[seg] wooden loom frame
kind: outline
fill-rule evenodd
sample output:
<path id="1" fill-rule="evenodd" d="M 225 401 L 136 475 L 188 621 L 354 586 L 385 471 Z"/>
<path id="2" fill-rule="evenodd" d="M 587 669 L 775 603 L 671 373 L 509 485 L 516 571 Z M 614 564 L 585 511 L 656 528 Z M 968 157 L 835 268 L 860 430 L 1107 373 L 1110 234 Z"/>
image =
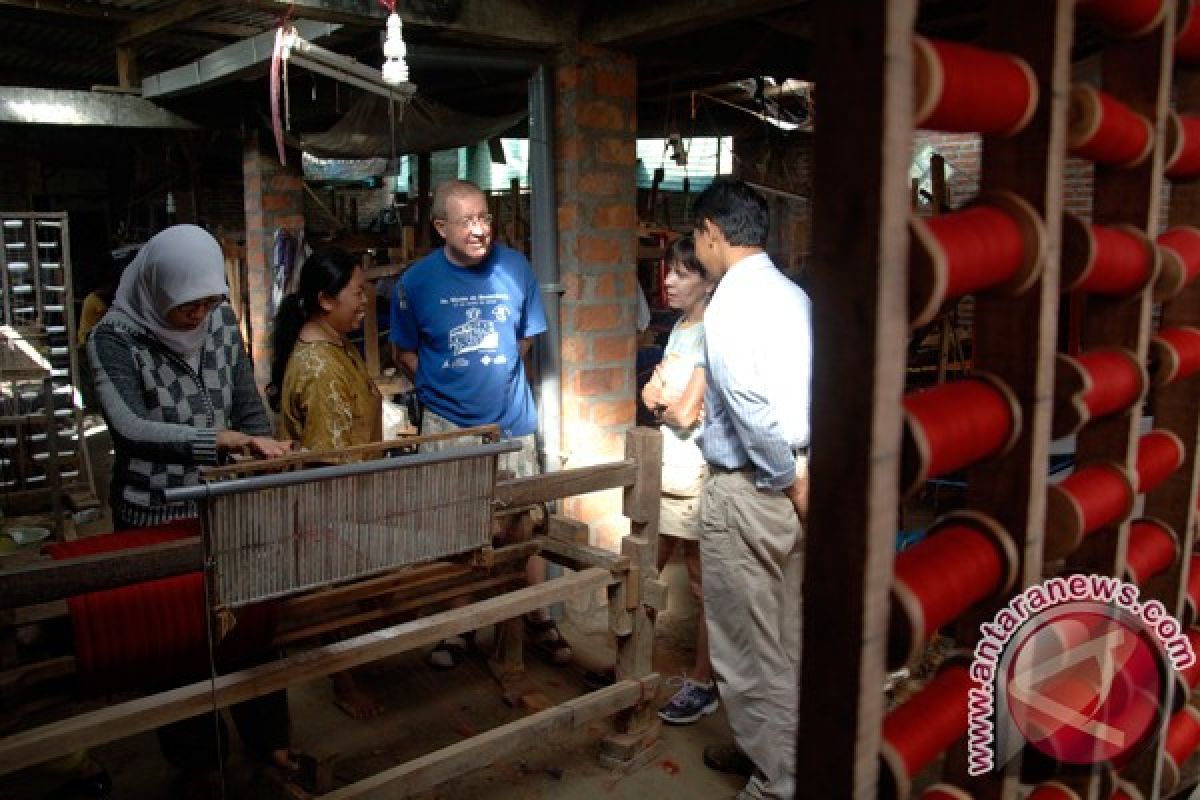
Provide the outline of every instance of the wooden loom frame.
<path id="1" fill-rule="evenodd" d="M 895 536 L 907 283 L 907 175 L 913 132 L 913 34 L 917 0 L 859 4 L 823 0 L 813 5 L 816 82 L 827 87 L 814 151 L 814 256 L 827 269 L 813 269 L 815 375 L 813 401 L 810 524 L 806 555 L 805 610 L 798 751 L 799 797 L 874 798 L 878 789 L 885 658 Z M 1041 580 L 1058 290 L 1068 84 L 1075 9 L 1072 0 L 990 0 L 984 45 L 1023 56 L 1037 76 L 1042 100 L 1030 125 L 1014 137 L 984 136 L 981 190 L 1008 189 L 1025 198 L 1045 218 L 1049 258 L 1040 281 L 1020 297 L 977 296 L 976 364 L 1002 377 L 1019 397 L 1026 423 L 1016 446 L 1000 460 L 970 469 L 968 507 L 985 512 L 1004 524 L 1018 549 L 1018 581 L 1009 594 L 980 605 L 958 620 L 957 639 L 973 646 L 979 626 L 1023 588 Z M 1113 39 L 1101 53 L 1104 87 L 1151 121 L 1155 130 L 1152 157 L 1133 169 L 1097 168 L 1094 215 L 1098 224 L 1131 224 L 1152 237 L 1159 231 L 1164 123 L 1171 73 L 1176 4 L 1169 1 L 1165 19 L 1146 34 Z M 1155 425 L 1175 431 L 1188 446 L 1184 465 L 1146 497 L 1147 513 L 1169 519 L 1180 538 L 1182 555 L 1168 572 L 1142 586 L 1143 598 L 1157 598 L 1179 615 L 1195 524 L 1200 383 L 1195 375 L 1154 395 Z M 1150 290 L 1124 300 L 1092 302 L 1083 320 L 1084 347 L 1122 346 L 1144 361 L 1150 328 Z M 1080 462 L 1104 458 L 1132 470 L 1141 404 L 1132 411 L 1093 422 L 1079 437 Z M 1021 782 L 1038 783 L 1016 763 L 1004 772 L 972 778 L 967 774 L 965 737 L 947 752 L 942 778 L 980 800 L 1022 796 Z M 1091 535 L 1068 559 L 1068 569 L 1121 576 L 1130 525 L 1127 519 Z M 1149 798 L 1159 796 L 1162 740 L 1121 775 Z M 1054 776 L 1082 798 L 1107 798 L 1111 773 L 1099 768 Z M 1172 186 L 1170 224 L 1200 222 L 1200 188 L 1195 183 Z M 1200 319 L 1200 287 L 1195 283 L 1163 308 L 1163 324 L 1196 324 Z M 1200 77 L 1180 68 L 1175 85 L 1181 111 L 1200 112 Z M 864 320 L 859 328 L 846 327 L 846 319 Z M 845 370 L 853 362 L 866 363 L 866 369 Z"/>
<path id="2" fill-rule="evenodd" d="M 617 683 L 507 724 L 321 796 L 350 799 L 385 786 L 397 797 L 420 791 L 542 739 L 548 733 L 574 729 L 615 714 L 615 731 L 602 742 L 601 761 L 611 767 L 632 768 L 654 755 L 660 729 L 652 702 L 660 679 L 652 670 L 653 612 L 665 604 L 666 586 L 657 578 L 656 561 L 662 436 L 653 429 L 634 429 L 626 435 L 626 460 L 497 483 L 494 505 L 499 509 L 530 505 L 595 491 L 622 487 L 624 512 L 631 522 L 631 534 L 623 539 L 621 554 L 590 547 L 556 531 L 536 542 L 542 555 L 579 572 L 463 607 L 369 633 L 259 666 L 75 716 L 0 739 L 0 774 L 255 697 L 298 683 L 345 670 L 491 624 L 504 624 L 499 654 L 502 677 L 522 668 L 520 640 L 507 634 L 520 629 L 520 614 L 604 588 L 609 596 L 610 627 L 617 640 Z M 164 547 L 144 548 L 124 554 L 37 567 L 34 574 L 0 575 L 0 594 L 8 605 L 48 601 L 61 596 L 68 583 L 92 590 L 130 583 L 139 561 L 153 565 L 135 581 L 197 569 L 199 539 L 170 545 L 170 567 L 161 558 Z M 118 562 L 125 565 L 119 576 L 105 575 L 106 568 Z M 38 590 L 39 579 L 52 587 Z"/>

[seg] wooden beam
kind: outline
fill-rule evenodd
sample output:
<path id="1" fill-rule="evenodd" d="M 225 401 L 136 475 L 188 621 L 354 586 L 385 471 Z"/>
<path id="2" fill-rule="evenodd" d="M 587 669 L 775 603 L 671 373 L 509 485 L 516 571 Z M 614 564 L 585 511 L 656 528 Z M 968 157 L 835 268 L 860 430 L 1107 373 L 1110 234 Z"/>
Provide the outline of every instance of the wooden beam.
<path id="1" fill-rule="evenodd" d="M 198 570 L 203 563 L 203 551 L 199 536 L 138 548 L 38 564 L 18 569 L 0 572 L 0 607 L 20 607 L 99 590 L 112 588 L 138 582 L 168 577 Z"/>
<path id="2" fill-rule="evenodd" d="M 812 284 L 814 373 L 811 417 L 810 508 L 805 545 L 804 611 L 797 769 L 807 797 L 874 798 L 883 704 L 884 667 L 897 507 L 902 394 L 905 362 L 909 179 L 913 98 L 912 26 L 916 13 L 916 0 L 891 0 L 885 3 L 823 2 L 813 4 L 818 85 L 838 88 L 821 99 L 821 120 L 814 137 L 814 230 Z"/>
<path id="3" fill-rule="evenodd" d="M 120 45 L 128 44 L 163 30 L 174 27 L 214 8 L 214 3 L 204 0 L 182 0 L 153 12 L 141 14 L 126 24 L 116 35 L 116 43 Z"/>
<path id="4" fill-rule="evenodd" d="M 454 744 L 321 796 L 322 800 L 351 800 L 385 788 L 389 798 L 405 797 L 436 786 L 452 778 L 490 765 L 499 759 L 522 752 L 537 743 L 553 740 L 632 705 L 645 697 L 652 697 L 657 689 L 660 676 L 653 674 L 640 679 L 622 681 Z"/>
<path id="5" fill-rule="evenodd" d="M 0 0 L 0 5 L 74 17 L 128 25 L 145 16 L 143 13 L 117 7 L 88 2 L 74 2 L 70 0 Z M 211 34 L 232 38 L 245 38 L 262 32 L 262 28 L 248 25 L 200 20 L 186 20 L 180 27 L 188 31 Z M 209 3 L 207 7 L 212 8 L 214 4 Z"/>
<path id="6" fill-rule="evenodd" d="M 614 488 L 632 486 L 637 475 L 637 463 L 630 458 L 622 461 L 564 470 L 542 475 L 497 482 L 493 503 L 499 508 L 534 504 Z"/>
<path id="7" fill-rule="evenodd" d="M 628 571 L 631 565 L 631 559 L 627 556 L 604 549 L 581 544 L 548 538 L 542 542 L 542 553 L 546 558 L 574 569 L 593 567 L 607 569 L 613 572 Z"/>
<path id="8" fill-rule="evenodd" d="M 423 7 L 415 10 L 412 3 L 398 4 L 398 12 L 405 24 L 434 30 L 440 33 L 452 33 L 476 40 L 515 43 L 524 46 L 556 46 L 575 34 L 568 17 L 552 5 L 520 0 L 460 0 L 456 10 L 443 13 Z M 372 0 L 216 0 L 221 5 L 232 8 L 248 8 L 273 14 L 289 13 L 298 18 L 351 25 L 377 27 L 381 30 L 387 14 L 382 5 Z"/>
<path id="9" fill-rule="evenodd" d="M 668 2 L 626 4 L 623 9 L 614 9 L 611 3 L 602 4 L 602 9 L 584 21 L 581 38 L 588 43 L 609 46 L 629 46 L 682 35 L 735 20 L 753 17 L 782 9 L 807 5 L 797 0 L 707 0 L 700 2 L 693 0 L 672 0 Z"/>
<path id="10" fill-rule="evenodd" d="M 522 613 L 594 591 L 609 584 L 612 575 L 606 570 L 589 569 L 484 601 L 305 652 L 278 661 L 86 713 L 0 739 L 0 775 L 71 753 L 259 696 L 437 642 L 448 637 L 514 618 Z"/>

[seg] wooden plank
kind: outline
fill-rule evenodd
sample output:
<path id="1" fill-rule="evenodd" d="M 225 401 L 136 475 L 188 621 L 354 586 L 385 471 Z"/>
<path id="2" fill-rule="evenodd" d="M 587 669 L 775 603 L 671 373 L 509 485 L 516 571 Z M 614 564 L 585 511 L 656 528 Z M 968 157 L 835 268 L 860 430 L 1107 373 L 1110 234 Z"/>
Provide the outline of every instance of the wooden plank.
<path id="1" fill-rule="evenodd" d="M 493 502 L 500 508 L 535 504 L 597 491 L 633 485 L 637 475 L 637 462 L 627 459 L 622 461 L 558 471 L 537 476 L 498 481 Z"/>
<path id="2" fill-rule="evenodd" d="M 386 789 L 388 798 L 406 797 L 438 785 L 452 778 L 490 765 L 501 758 L 523 752 L 538 743 L 557 739 L 594 721 L 611 715 L 656 692 L 660 676 L 653 674 L 641 679 L 622 681 L 457 743 L 321 796 L 322 800 L 348 800 Z"/>
<path id="3" fill-rule="evenodd" d="M 585 522 L 558 514 L 550 514 L 547 525 L 547 536 L 552 539 L 586 545 L 590 540 L 590 526 Z"/>
<path id="4" fill-rule="evenodd" d="M 628 46 L 681 35 L 730 21 L 747 18 L 798 5 L 797 0 L 707 0 L 703 3 L 692 0 L 660 0 L 651 4 L 635 4 L 622 8 L 618 6 L 610 7 L 586 20 L 582 32 L 582 40 L 595 44 L 611 46 Z"/>
<path id="5" fill-rule="evenodd" d="M 0 696 L 8 696 L 13 692 L 21 689 L 27 686 L 56 678 L 74 674 L 77 669 L 77 664 L 74 656 L 62 656 L 11 668 L 0 672 Z"/>
<path id="6" fill-rule="evenodd" d="M 804 617 L 797 755 L 805 796 L 827 798 L 873 798 L 876 793 L 888 611 L 898 495 L 899 451 L 906 340 L 908 191 L 913 99 L 912 28 L 915 16 L 915 0 L 895 0 L 885 3 L 814 3 L 816 83 L 838 89 L 822 96 L 822 123 L 815 128 L 813 241 L 812 294 L 814 354 L 811 420 L 810 507 L 805 546 Z"/>
<path id="7" fill-rule="evenodd" d="M 0 573 L 0 607 L 15 607 L 32 605 L 88 592 L 112 588 L 142 581 L 168 577 L 198 570 L 203 565 L 203 551 L 199 536 L 128 550 L 43 563 Z"/>
<path id="8" fill-rule="evenodd" d="M 606 549 L 548 538 L 543 544 L 542 553 L 546 558 L 574 569 L 594 567 L 618 572 L 630 570 L 631 561 L 628 556 L 614 553 Z"/>
<path id="9" fill-rule="evenodd" d="M 350 669 L 399 653 L 437 643 L 442 639 L 512 618 L 520 614 L 593 591 L 608 584 L 612 577 L 606 570 L 589 569 L 477 603 L 298 654 L 274 662 L 76 716 L 0 739 L 0 775 L 66 754 L 164 725 L 216 708 L 220 708 L 336 672 Z"/>

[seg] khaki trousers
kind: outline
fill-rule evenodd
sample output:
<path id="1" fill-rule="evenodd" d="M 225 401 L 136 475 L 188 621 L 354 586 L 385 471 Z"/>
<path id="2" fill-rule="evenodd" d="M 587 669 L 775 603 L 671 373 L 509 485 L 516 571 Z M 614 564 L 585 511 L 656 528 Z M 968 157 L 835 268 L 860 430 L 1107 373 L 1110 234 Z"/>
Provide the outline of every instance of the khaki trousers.
<path id="1" fill-rule="evenodd" d="M 737 744 L 759 768 L 739 797 L 791 800 L 795 797 L 795 747 L 798 712 L 798 670 L 800 657 L 802 549 L 803 531 L 790 500 L 781 492 L 756 489 L 753 471 L 711 471 L 701 494 L 700 509 L 701 530 L 700 543 L 705 607 L 713 671 Z"/>

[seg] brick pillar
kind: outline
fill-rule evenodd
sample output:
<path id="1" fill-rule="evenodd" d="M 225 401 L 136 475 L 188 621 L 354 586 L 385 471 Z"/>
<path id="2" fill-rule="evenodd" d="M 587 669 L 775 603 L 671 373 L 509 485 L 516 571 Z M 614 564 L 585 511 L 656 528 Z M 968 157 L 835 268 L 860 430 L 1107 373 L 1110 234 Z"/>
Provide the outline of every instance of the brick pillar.
<path id="1" fill-rule="evenodd" d="M 624 434 L 635 422 L 635 357 L 637 212 L 636 207 L 636 78 L 633 58 L 581 44 L 556 67 L 556 177 L 558 194 L 559 260 L 564 292 L 561 303 L 563 451 L 571 467 L 624 458 Z M 621 512 L 621 492 L 611 491 L 567 500 L 567 513 L 591 524 L 595 543 L 615 550 L 629 526 Z"/>
<path id="2" fill-rule="evenodd" d="M 270 379 L 270 346 L 269 341 L 271 326 L 268 309 L 273 276 L 271 262 L 275 229 L 282 227 L 297 235 L 303 232 L 305 221 L 303 211 L 303 181 L 299 162 L 282 167 L 272 147 L 265 152 L 256 131 L 247 137 L 243 149 L 243 176 L 246 234 L 246 252 L 250 313 L 251 349 L 254 360 L 256 381 L 262 391 Z M 292 151 L 289 158 L 298 159 L 299 155 Z"/>

